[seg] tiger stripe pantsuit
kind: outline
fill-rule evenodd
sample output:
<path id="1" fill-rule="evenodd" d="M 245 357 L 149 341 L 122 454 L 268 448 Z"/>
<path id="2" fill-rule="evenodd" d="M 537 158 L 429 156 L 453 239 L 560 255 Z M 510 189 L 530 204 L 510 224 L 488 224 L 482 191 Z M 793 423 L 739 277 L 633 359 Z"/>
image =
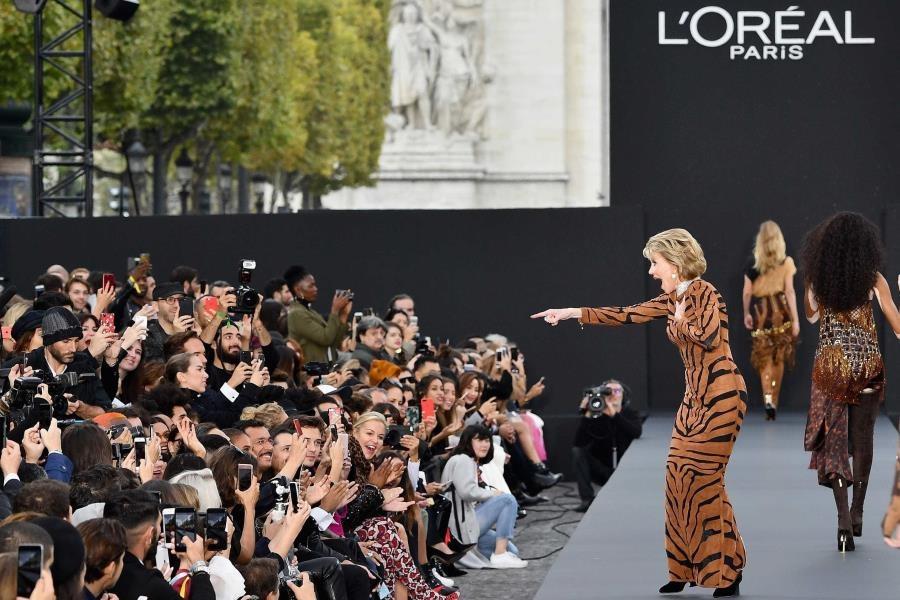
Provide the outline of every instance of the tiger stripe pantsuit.
<path id="1" fill-rule="evenodd" d="M 698 279 L 691 283 L 681 299 L 686 301 L 684 315 L 678 322 L 674 318 L 676 303 L 675 294 L 663 294 L 649 301 L 628 307 L 582 308 L 581 323 L 613 326 L 645 323 L 654 319 L 667 318 L 667 336 L 678 348 L 685 367 L 685 393 L 675 418 L 666 466 L 665 488 L 665 548 L 668 560 L 669 579 L 673 581 L 694 582 L 701 587 L 724 587 L 733 583 L 745 565 L 745 550 L 724 485 L 725 471 L 746 410 L 746 389 L 743 378 L 733 360 L 728 340 L 727 311 L 722 297 L 710 283 Z"/>

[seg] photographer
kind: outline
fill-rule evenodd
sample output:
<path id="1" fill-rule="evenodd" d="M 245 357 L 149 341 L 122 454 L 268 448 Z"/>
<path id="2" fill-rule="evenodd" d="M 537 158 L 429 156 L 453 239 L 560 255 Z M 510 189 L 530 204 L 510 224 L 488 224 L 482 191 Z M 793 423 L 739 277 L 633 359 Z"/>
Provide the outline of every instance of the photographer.
<path id="1" fill-rule="evenodd" d="M 623 384 L 611 378 L 596 388 L 588 388 L 579 408 L 582 415 L 576 432 L 572 456 L 581 504 L 575 511 L 586 512 L 594 497 L 592 482 L 604 485 L 616 468 L 620 459 L 632 441 L 640 437 L 642 430 L 642 423 L 639 414 L 629 407 Z"/>
<path id="2" fill-rule="evenodd" d="M 288 329 L 289 337 L 301 345 L 306 362 L 334 362 L 337 358 L 341 343 L 348 331 L 348 320 L 352 306 L 352 293 L 348 290 L 340 290 L 335 293 L 327 320 L 311 308 L 318 296 L 318 289 L 315 278 L 302 267 L 297 265 L 287 268 L 284 277 L 295 299 L 290 306 L 288 314 Z"/>
<path id="3" fill-rule="evenodd" d="M 116 340 L 116 333 L 103 328 L 93 336 L 86 352 L 77 352 L 77 344 L 83 334 L 81 326 L 75 316 L 66 308 L 56 307 L 48 310 L 44 315 L 41 323 L 43 346 L 4 365 L 11 368 L 9 375 L 9 382 L 12 386 L 19 377 L 28 377 L 38 370 L 46 377 L 56 377 L 68 371 L 79 375 L 94 374 L 99 366 L 97 361 Z M 103 412 L 101 406 L 108 405 L 109 401 L 98 387 L 96 380 L 82 381 L 66 391 L 74 396 L 70 403 L 70 408 L 77 408 L 79 417 L 90 418 Z M 75 398 L 82 403 L 78 406 Z"/>

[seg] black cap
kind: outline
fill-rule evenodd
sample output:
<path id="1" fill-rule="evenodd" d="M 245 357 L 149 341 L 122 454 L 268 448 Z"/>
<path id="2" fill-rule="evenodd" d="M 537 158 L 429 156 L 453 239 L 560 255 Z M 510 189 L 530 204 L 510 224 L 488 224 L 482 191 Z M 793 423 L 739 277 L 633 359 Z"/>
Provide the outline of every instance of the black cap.
<path id="1" fill-rule="evenodd" d="M 68 308 L 60 307 L 53 307 L 45 312 L 41 322 L 43 342 L 43 346 L 48 346 L 56 342 L 72 338 L 82 339 L 83 333 L 81 326 L 78 320 Z"/>
<path id="2" fill-rule="evenodd" d="M 153 292 L 153 300 L 161 300 L 179 294 L 184 294 L 184 289 L 181 283 L 166 282 L 157 284 Z"/>

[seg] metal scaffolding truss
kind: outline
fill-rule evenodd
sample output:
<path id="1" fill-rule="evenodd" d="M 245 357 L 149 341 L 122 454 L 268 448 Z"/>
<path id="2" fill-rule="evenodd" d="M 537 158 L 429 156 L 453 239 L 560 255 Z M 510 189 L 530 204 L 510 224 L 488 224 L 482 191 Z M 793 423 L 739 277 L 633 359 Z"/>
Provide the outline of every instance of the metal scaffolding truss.
<path id="1" fill-rule="evenodd" d="M 50 0 L 41 12 L 35 14 L 34 29 L 35 62 L 34 67 L 34 107 L 33 216 L 44 216 L 47 212 L 59 216 L 93 216 L 92 96 L 92 20 L 90 0 Z M 45 77 L 53 69 L 63 75 L 64 86 L 57 98 L 49 98 L 45 86 Z M 64 29 L 50 40 L 45 39 L 44 20 L 48 11 L 56 11 Z"/>

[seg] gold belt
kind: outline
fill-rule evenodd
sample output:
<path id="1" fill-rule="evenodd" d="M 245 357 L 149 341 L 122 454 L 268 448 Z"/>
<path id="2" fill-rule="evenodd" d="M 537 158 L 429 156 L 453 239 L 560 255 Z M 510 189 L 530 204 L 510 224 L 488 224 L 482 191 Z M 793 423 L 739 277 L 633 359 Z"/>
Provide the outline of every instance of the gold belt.
<path id="1" fill-rule="evenodd" d="M 792 327 L 792 321 L 787 321 L 780 326 L 764 329 L 760 329 L 751 331 L 751 337 L 757 337 L 766 335 L 779 334 L 785 333 L 787 331 Z"/>

